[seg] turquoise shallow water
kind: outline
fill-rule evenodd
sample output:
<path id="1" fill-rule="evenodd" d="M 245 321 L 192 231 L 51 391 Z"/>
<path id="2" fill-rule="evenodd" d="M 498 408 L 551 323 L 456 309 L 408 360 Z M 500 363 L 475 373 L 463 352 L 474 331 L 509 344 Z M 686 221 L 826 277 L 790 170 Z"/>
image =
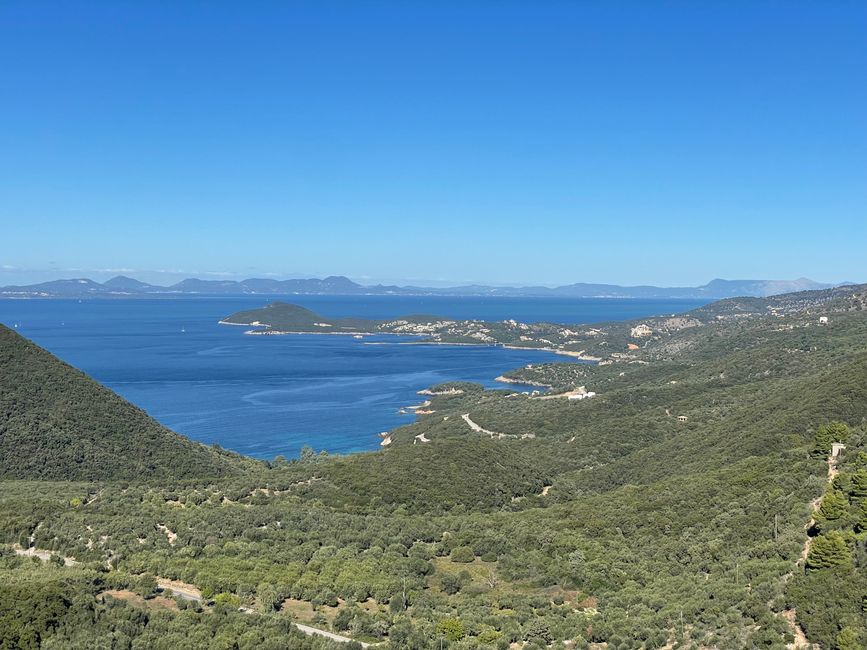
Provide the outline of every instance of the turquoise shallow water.
<path id="1" fill-rule="evenodd" d="M 256 337 L 244 336 L 244 328 L 217 325 L 218 319 L 235 311 L 263 305 L 268 300 L 261 297 L 121 300 L 0 300 L 0 321 L 77 367 L 144 409 L 167 426 L 194 439 L 258 457 L 295 456 L 304 444 L 336 454 L 378 448 L 379 432 L 410 422 L 413 416 L 398 413 L 402 407 L 422 401 L 415 391 L 445 380 L 467 380 L 500 387 L 493 379 L 507 370 L 530 363 L 565 359 L 545 352 L 508 350 L 492 347 L 396 345 L 402 337 L 367 337 L 363 342 L 346 336 L 303 335 Z M 694 301 L 584 300 L 300 296 L 292 300 L 330 317 L 354 315 L 385 319 L 409 313 L 431 313 L 453 318 L 514 319 L 526 321 L 591 322 L 683 311 L 702 304 Z M 366 345 L 364 341 L 380 341 L 388 345 Z"/>

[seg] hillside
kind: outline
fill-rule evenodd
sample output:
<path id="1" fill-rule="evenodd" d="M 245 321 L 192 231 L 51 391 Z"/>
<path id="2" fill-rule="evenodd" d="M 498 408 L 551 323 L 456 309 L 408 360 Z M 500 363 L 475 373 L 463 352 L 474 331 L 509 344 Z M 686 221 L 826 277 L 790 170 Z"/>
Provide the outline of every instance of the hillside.
<path id="1" fill-rule="evenodd" d="M 217 476 L 228 474 L 238 462 L 173 433 L 112 392 L 6 327 L 0 326 L 0 478 L 65 480 L 154 479 Z"/>
<path id="2" fill-rule="evenodd" d="M 128 604 L 117 611 L 92 600 L 110 593 L 154 595 L 149 575 L 180 582 L 214 600 L 210 616 L 161 612 L 167 624 L 201 640 L 187 645 L 206 649 L 217 632 L 227 639 L 264 638 L 289 620 L 402 650 L 438 647 L 475 648 L 633 648 L 783 648 L 802 634 L 826 649 L 867 643 L 862 604 L 867 582 L 867 311 L 860 308 L 864 286 L 770 298 L 726 300 L 689 315 L 605 325 L 594 335 L 612 349 L 601 364 L 553 363 L 519 369 L 509 376 L 557 387 L 542 396 L 463 383 L 434 386 L 424 394 L 430 402 L 414 423 L 391 432 L 381 452 L 337 457 L 304 452 L 301 459 L 249 465 L 241 472 L 211 480 L 168 478 L 146 484 L 3 482 L 0 523 L 6 542 L 53 550 L 82 564 L 50 570 L 71 580 L 81 568 L 113 568 L 90 585 L 82 606 L 135 618 L 129 608 L 150 611 L 158 605 Z M 321 317 L 284 304 L 273 309 L 303 325 Z M 23 567 L 0 565 L 0 579 L 21 576 Z M 829 459 L 831 441 L 847 444 L 839 459 Z M 95 646 L 90 629 L 72 626 L 64 635 L 75 632 Z M 122 628 L 144 639 L 154 633 L 132 624 Z M 596 396 L 569 400 L 583 386 Z"/>

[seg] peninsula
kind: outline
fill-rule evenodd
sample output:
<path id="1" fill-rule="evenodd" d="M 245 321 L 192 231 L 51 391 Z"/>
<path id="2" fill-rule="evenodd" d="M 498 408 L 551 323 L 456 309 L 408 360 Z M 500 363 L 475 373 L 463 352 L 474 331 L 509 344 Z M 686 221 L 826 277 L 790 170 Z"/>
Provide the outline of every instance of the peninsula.
<path id="1" fill-rule="evenodd" d="M 619 362 L 640 364 L 646 362 L 646 351 L 682 339 L 681 333 L 687 330 L 707 335 L 708 329 L 758 316 L 784 317 L 789 314 L 820 309 L 837 308 L 859 294 L 851 285 L 832 289 L 800 292 L 765 298 L 746 297 L 719 301 L 685 313 L 593 324 L 524 323 L 513 319 L 493 321 L 451 319 L 429 315 L 410 315 L 387 320 L 378 320 L 353 317 L 330 318 L 298 305 L 279 301 L 272 302 L 262 308 L 237 312 L 220 320 L 220 324 L 252 327 L 246 333 L 252 335 L 323 334 L 364 336 L 369 335 L 402 335 L 419 337 L 415 343 L 465 345 L 494 345 L 514 348 L 543 350 L 585 361 L 597 362 L 603 365 Z"/>
<path id="2" fill-rule="evenodd" d="M 297 460 L 258 461 L 186 440 L 8 328 L 0 327 L 0 480 L 5 494 L 0 514 L 0 636 L 9 647 L 101 647 L 106 639 L 131 637 L 131 647 L 249 647 L 330 650 L 373 644 L 391 650 L 434 648 L 449 640 L 450 648 L 730 648 L 802 646 L 845 647 L 838 640 L 867 638 L 863 614 L 867 478 L 867 285 L 774 297 L 725 300 L 682 315 L 589 326 L 449 321 L 424 316 L 385 322 L 327 317 L 281 302 L 224 319 L 261 330 L 407 332 L 444 340 L 477 334 L 526 346 L 583 346 L 603 358 L 599 364 L 545 363 L 507 373 L 504 378 L 553 387 L 545 396 L 452 383 L 428 387 L 413 422 L 385 433 L 379 452 L 333 457 L 306 449 Z"/>

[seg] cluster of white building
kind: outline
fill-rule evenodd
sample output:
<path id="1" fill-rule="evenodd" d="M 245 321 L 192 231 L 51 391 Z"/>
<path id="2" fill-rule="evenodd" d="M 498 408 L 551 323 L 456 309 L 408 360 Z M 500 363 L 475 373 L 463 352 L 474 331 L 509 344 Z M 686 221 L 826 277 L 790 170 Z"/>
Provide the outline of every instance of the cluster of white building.
<path id="1" fill-rule="evenodd" d="M 567 399 L 570 400 L 581 400 L 591 398 L 596 396 L 596 392 L 590 391 L 589 392 L 573 394 L 569 395 Z"/>

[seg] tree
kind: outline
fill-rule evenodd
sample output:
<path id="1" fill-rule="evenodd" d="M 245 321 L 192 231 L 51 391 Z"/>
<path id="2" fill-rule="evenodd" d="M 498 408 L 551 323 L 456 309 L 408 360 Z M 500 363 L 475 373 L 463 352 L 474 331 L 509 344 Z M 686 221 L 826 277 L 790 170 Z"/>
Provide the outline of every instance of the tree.
<path id="1" fill-rule="evenodd" d="M 524 628 L 524 639 L 527 641 L 541 640 L 546 645 L 551 643 L 552 637 L 548 623 L 542 617 L 538 617 L 531 620 Z"/>
<path id="2" fill-rule="evenodd" d="M 862 650 L 863 646 L 859 643 L 856 632 L 850 627 L 846 627 L 836 636 L 835 645 L 836 650 Z"/>
<path id="3" fill-rule="evenodd" d="M 491 627 L 487 627 L 480 632 L 477 637 L 480 644 L 487 645 L 493 645 L 502 637 L 502 633 Z"/>
<path id="4" fill-rule="evenodd" d="M 406 596 L 403 592 L 392 595 L 389 601 L 389 611 L 393 613 L 399 613 L 405 611 L 408 605 L 408 601 Z"/>
<path id="5" fill-rule="evenodd" d="M 455 617 L 448 617 L 440 620 L 437 624 L 437 632 L 446 637 L 449 641 L 456 642 L 462 639 L 466 634 L 464 625 L 462 621 Z"/>
<path id="6" fill-rule="evenodd" d="M 820 427 L 815 434 L 813 446 L 811 450 L 812 455 L 821 458 L 826 458 L 830 454 L 832 447 L 833 439 L 828 431 Z"/>
<path id="7" fill-rule="evenodd" d="M 808 570 L 826 569 L 841 566 L 851 566 L 852 558 L 850 550 L 842 534 L 836 531 L 832 531 L 816 537 L 813 541 L 806 564 Z"/>
<path id="8" fill-rule="evenodd" d="M 863 499 L 860 503 L 856 525 L 857 528 L 860 532 L 867 531 L 867 499 Z"/>
<path id="9" fill-rule="evenodd" d="M 495 572 L 489 569 L 484 572 L 482 577 L 485 583 L 489 588 L 493 589 L 499 584 L 499 580 Z"/>
<path id="10" fill-rule="evenodd" d="M 146 598 L 152 595 L 157 588 L 157 581 L 152 575 L 146 574 L 137 577 L 133 585 L 133 590 L 139 595 Z"/>
<path id="11" fill-rule="evenodd" d="M 339 610 L 332 623 L 334 629 L 338 631 L 348 630 L 350 628 L 352 621 L 358 611 L 353 607 L 348 607 L 343 609 Z"/>
<path id="12" fill-rule="evenodd" d="M 586 557 L 583 551 L 578 549 L 571 552 L 568 556 L 568 564 L 571 575 L 577 581 L 582 578 L 586 561 Z"/>
<path id="13" fill-rule="evenodd" d="M 457 547 L 452 550 L 450 555 L 452 562 L 463 563 L 470 563 L 474 561 L 475 555 L 472 548 L 468 546 L 463 546 L 461 547 Z"/>
<path id="14" fill-rule="evenodd" d="M 851 432 L 849 427 L 846 423 L 839 421 L 832 421 L 823 426 L 831 437 L 833 442 L 847 442 Z"/>
<path id="15" fill-rule="evenodd" d="M 441 577 L 441 584 L 444 592 L 449 595 L 453 595 L 459 592 L 461 588 L 461 581 L 455 574 L 447 573 L 443 573 Z"/>
<path id="16" fill-rule="evenodd" d="M 258 585 L 256 592 L 256 600 L 259 611 L 263 613 L 269 613 L 279 609 L 281 599 L 276 587 L 272 583 L 263 582 Z"/>
<path id="17" fill-rule="evenodd" d="M 220 592 L 214 598 L 215 606 L 232 610 L 237 610 L 240 605 L 240 601 L 239 597 L 231 593 L 225 592 Z"/>
<path id="18" fill-rule="evenodd" d="M 859 469 L 851 475 L 851 493 L 854 497 L 859 498 L 867 497 L 867 469 Z"/>
<path id="19" fill-rule="evenodd" d="M 829 521 L 833 521 L 845 517 L 848 511 L 848 501 L 844 494 L 836 490 L 829 490 L 823 498 L 818 514 L 820 518 Z"/>
<path id="20" fill-rule="evenodd" d="M 833 442 L 845 442 L 851 433 L 847 424 L 837 421 L 833 421 L 819 427 L 816 432 L 812 452 L 813 455 L 819 457 L 826 457 L 830 454 Z"/>

